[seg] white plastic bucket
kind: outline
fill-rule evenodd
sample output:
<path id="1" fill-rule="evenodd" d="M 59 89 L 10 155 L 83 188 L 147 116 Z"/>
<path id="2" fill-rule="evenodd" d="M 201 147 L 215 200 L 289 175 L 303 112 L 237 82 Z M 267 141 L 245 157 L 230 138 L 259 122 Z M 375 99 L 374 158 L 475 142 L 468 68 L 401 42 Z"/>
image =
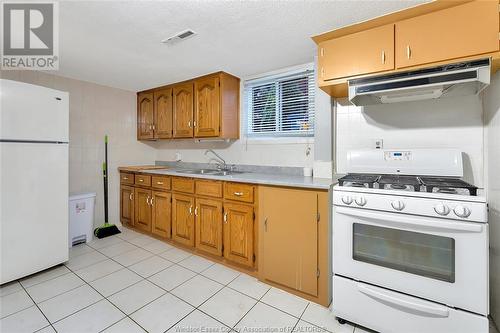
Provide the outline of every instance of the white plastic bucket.
<path id="1" fill-rule="evenodd" d="M 93 236 L 95 199 L 96 193 L 82 193 L 78 194 L 73 194 L 69 196 L 69 248 L 77 244 L 88 242 L 92 240 Z"/>

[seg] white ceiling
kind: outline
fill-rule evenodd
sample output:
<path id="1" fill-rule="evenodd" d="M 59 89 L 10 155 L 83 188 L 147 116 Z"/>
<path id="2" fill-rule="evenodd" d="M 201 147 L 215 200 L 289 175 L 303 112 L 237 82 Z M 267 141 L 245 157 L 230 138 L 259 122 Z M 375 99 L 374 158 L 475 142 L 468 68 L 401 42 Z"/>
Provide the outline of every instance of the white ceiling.
<path id="1" fill-rule="evenodd" d="M 425 1 L 262 1 L 213 1 L 60 1 L 60 75 L 119 88 L 136 91 L 187 79 L 219 70 L 223 70 L 243 78 L 249 76 L 280 68 L 312 61 L 315 53 L 315 45 L 310 37 L 319 33 L 415 5 Z M 163 45 L 160 41 L 188 28 L 193 29 L 198 35 L 174 45 Z"/>

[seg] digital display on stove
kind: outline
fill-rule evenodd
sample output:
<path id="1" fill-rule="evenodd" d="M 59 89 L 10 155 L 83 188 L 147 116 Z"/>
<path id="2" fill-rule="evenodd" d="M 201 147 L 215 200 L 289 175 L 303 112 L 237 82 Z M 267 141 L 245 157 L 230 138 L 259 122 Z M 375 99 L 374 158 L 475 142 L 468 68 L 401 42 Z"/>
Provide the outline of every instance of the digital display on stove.
<path id="1" fill-rule="evenodd" d="M 398 152 L 393 153 L 394 156 L 402 156 L 402 153 Z"/>
<path id="2" fill-rule="evenodd" d="M 386 161 L 407 161 L 411 160 L 411 155 L 413 154 L 409 151 L 385 151 L 384 153 L 384 157 Z"/>

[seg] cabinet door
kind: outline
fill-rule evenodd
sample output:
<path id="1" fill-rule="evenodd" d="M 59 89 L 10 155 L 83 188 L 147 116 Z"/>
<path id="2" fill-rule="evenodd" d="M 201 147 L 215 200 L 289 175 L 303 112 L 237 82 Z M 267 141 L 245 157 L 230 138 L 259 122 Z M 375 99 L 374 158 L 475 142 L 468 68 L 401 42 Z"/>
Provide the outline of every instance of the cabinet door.
<path id="1" fill-rule="evenodd" d="M 254 235 L 253 220 L 253 207 L 248 205 L 228 203 L 224 203 L 224 214 L 223 218 L 224 222 L 223 228 L 224 230 L 224 257 L 229 260 L 248 266 L 253 266 L 253 257 L 254 253 L 253 248 Z"/>
<path id="2" fill-rule="evenodd" d="M 154 139 L 154 129 L 153 131 L 154 118 L 153 93 L 139 93 L 137 97 L 137 132 L 138 140 L 143 140 Z"/>
<path id="3" fill-rule="evenodd" d="M 154 92 L 154 108 L 155 130 L 155 138 L 161 139 L 166 138 L 172 138 L 172 121 L 173 117 L 172 112 L 173 107 L 172 94 L 172 88 L 167 88 L 169 89 L 164 89 Z"/>
<path id="4" fill-rule="evenodd" d="M 195 211 L 196 221 L 196 247 L 199 249 L 215 255 L 222 256 L 222 201 L 217 200 L 197 198 Z"/>
<path id="5" fill-rule="evenodd" d="M 134 188 L 129 186 L 120 186 L 120 220 L 123 224 L 127 224 L 133 226 L 134 218 Z"/>
<path id="6" fill-rule="evenodd" d="M 314 296 L 318 296 L 318 194 L 313 191 L 261 186 L 259 190 L 259 215 L 263 223 L 260 240 L 263 244 L 263 253 L 261 257 L 264 278 L 268 280 Z"/>
<path id="7" fill-rule="evenodd" d="M 194 238 L 195 240 L 194 227 L 194 198 L 195 197 L 177 194 L 172 194 L 172 239 L 182 244 L 189 246 L 195 246 Z"/>
<path id="8" fill-rule="evenodd" d="M 151 191 L 146 189 L 139 188 L 135 188 L 134 196 L 135 198 L 135 205 L 134 209 L 135 213 L 135 218 L 134 223 L 135 227 L 148 232 L 151 232 L 151 219 L 152 211 L 150 203 L 151 197 Z"/>
<path id="9" fill-rule="evenodd" d="M 199 79 L 195 81 L 194 86 L 195 116 L 194 133 L 195 137 L 210 137 L 219 136 L 220 128 L 220 93 L 219 76 L 210 76 L 210 77 Z"/>
<path id="10" fill-rule="evenodd" d="M 173 88 L 173 136 L 176 138 L 193 137 L 193 83 L 188 83 L 186 84 L 178 85 Z"/>
<path id="11" fill-rule="evenodd" d="M 151 205 L 152 207 L 152 233 L 158 236 L 165 238 L 171 238 L 171 194 L 166 192 L 154 191 L 152 193 Z"/>
<path id="12" fill-rule="evenodd" d="M 499 18 L 497 1 L 474 1 L 468 3 L 420 16 L 396 23 L 396 67 L 401 68 L 435 62 L 443 61 L 477 55 L 485 53 L 499 51 Z"/>
<path id="13" fill-rule="evenodd" d="M 384 26 L 375 28 L 330 40 L 320 43 L 319 48 L 319 63 L 320 71 L 319 75 L 322 80 L 329 80 L 395 69 L 394 68 L 394 24 Z"/>

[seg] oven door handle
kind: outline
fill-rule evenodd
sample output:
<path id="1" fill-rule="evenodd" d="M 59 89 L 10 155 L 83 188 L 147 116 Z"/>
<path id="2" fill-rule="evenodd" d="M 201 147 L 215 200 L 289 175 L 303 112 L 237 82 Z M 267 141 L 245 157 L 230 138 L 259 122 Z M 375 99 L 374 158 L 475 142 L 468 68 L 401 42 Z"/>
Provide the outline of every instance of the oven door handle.
<path id="1" fill-rule="evenodd" d="M 435 317 L 440 317 L 445 318 L 449 316 L 449 311 L 447 307 L 436 305 L 430 305 L 414 302 L 396 297 L 393 295 L 386 294 L 382 292 L 361 284 L 358 284 L 358 290 L 362 293 L 378 301 L 390 306 L 409 310 L 413 312 L 417 312 Z"/>
<path id="2" fill-rule="evenodd" d="M 419 218 L 411 217 L 399 214 L 389 213 L 382 213 L 342 207 L 335 207 L 335 212 L 341 214 L 356 217 L 371 219 L 381 221 L 387 224 L 402 224 L 430 229 L 451 231 L 480 233 L 483 229 L 483 225 L 479 223 L 469 222 L 450 222 L 441 220 L 436 223 L 427 220 L 431 219 L 435 219 L 431 217 L 427 218 Z"/>

